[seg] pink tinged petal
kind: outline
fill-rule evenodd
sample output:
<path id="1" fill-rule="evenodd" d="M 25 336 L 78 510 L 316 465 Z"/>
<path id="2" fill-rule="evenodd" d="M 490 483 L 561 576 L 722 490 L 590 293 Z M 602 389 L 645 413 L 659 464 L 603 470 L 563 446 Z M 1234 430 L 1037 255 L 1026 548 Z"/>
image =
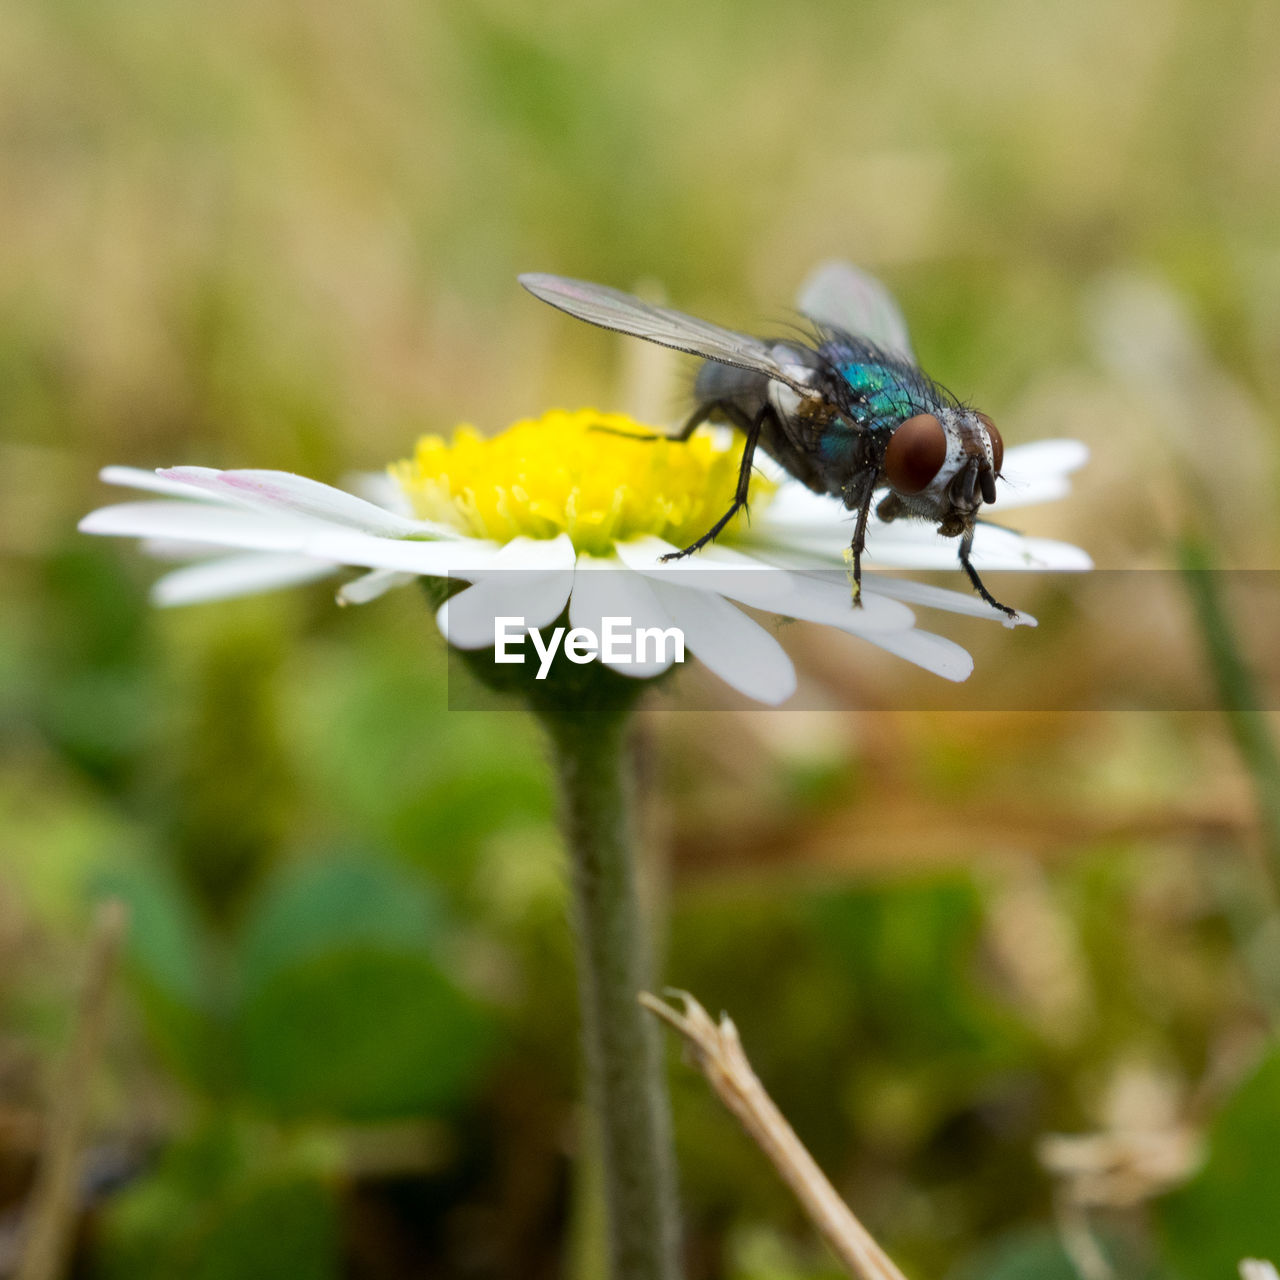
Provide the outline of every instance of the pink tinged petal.
<path id="1" fill-rule="evenodd" d="M 250 553 L 245 555 L 223 556 L 174 571 L 162 577 L 151 588 L 151 599 L 157 606 L 168 607 L 215 601 L 262 593 L 310 582 L 334 574 L 335 566 L 298 556 Z"/>
<path id="2" fill-rule="evenodd" d="M 357 605 L 371 602 L 389 591 L 414 582 L 419 575 L 386 569 L 375 569 L 341 586 L 336 593 L 336 601 L 340 606 Z"/>
<path id="3" fill-rule="evenodd" d="M 214 501 L 216 497 L 203 491 L 188 483 L 172 479 L 153 471 L 123 466 L 108 466 L 100 471 L 99 478 L 105 483 L 173 497 L 181 497 L 191 500 Z"/>
<path id="4" fill-rule="evenodd" d="M 719 594 L 747 605 L 786 616 L 838 625 L 858 631 L 908 628 L 915 622 L 909 608 L 883 597 L 868 598 L 860 609 L 854 607 L 849 584 L 822 582 L 727 548 L 708 547 L 691 557 L 663 563 L 658 557 L 677 548 L 655 537 L 618 545 L 617 554 L 629 568 L 652 579 L 680 584 L 695 590 Z"/>
<path id="5" fill-rule="evenodd" d="M 640 574 L 629 572 L 618 557 L 599 558 L 583 555 L 578 560 L 569 607 L 570 626 L 586 628 L 603 641 L 605 618 L 629 619 L 626 629 L 633 636 L 641 628 L 663 632 L 676 625 L 655 593 L 654 586 Z M 671 666 L 675 656 L 674 644 L 665 643 L 660 646 L 651 644 L 645 652 L 653 655 L 643 662 L 599 659 L 621 674 L 635 678 L 648 678 L 660 674 Z M 633 643 L 630 656 L 635 656 Z"/>
<path id="6" fill-rule="evenodd" d="M 731 687 L 751 698 L 769 705 L 778 705 L 790 697 L 796 689 L 795 670 L 785 650 L 769 632 L 720 596 L 664 581 L 653 581 L 653 591 L 674 622 L 684 633 L 689 650 L 710 670 Z"/>
<path id="7" fill-rule="evenodd" d="M 403 538 L 428 536 L 456 540 L 463 536 L 457 530 L 408 518 L 338 489 L 292 473 L 264 470 L 239 470 L 225 471 L 196 467 L 179 467 L 158 472 L 160 477 L 185 483 L 222 499 L 257 510 L 288 513 L 309 517 L 384 537 Z"/>
<path id="8" fill-rule="evenodd" d="M 501 549 L 499 544 L 471 539 L 447 542 L 391 539 L 336 526 L 313 517 L 282 513 L 270 514 L 198 503 L 157 501 L 122 505 L 100 509 L 83 518 L 79 527 L 85 533 L 148 538 L 173 538 L 216 546 L 298 554 L 333 563 L 435 576 L 474 571 L 490 566 Z"/>
<path id="9" fill-rule="evenodd" d="M 89 514 L 79 522 L 81 532 L 110 536 L 133 536 L 151 539 L 172 539 L 216 546 L 234 546 L 260 550 L 298 550 L 297 544 L 306 531 L 322 527 L 317 522 L 282 516 L 268 516 L 206 502 L 162 501 L 126 503 L 99 509 Z"/>

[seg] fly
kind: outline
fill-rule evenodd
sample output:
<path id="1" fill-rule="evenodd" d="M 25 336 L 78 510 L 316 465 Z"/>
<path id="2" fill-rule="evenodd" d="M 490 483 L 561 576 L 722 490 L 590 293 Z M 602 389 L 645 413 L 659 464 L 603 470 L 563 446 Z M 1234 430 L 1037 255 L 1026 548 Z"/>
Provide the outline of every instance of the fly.
<path id="1" fill-rule="evenodd" d="M 993 598 L 970 561 L 975 527 L 982 504 L 994 504 L 1003 458 L 1003 441 L 990 417 L 960 402 L 918 368 L 901 311 L 881 282 L 849 264 L 832 263 L 818 269 L 801 290 L 797 308 L 813 325 L 812 340 L 755 338 L 640 299 L 607 286 L 545 274 L 521 274 L 520 283 L 536 297 L 581 320 L 703 358 L 694 386 L 696 407 L 676 438 L 684 441 L 704 421 L 726 421 L 742 432 L 745 442 L 734 499 L 728 510 L 700 538 L 666 559 L 688 556 L 713 540 L 746 504 L 754 454 L 758 447 L 814 492 L 839 498 L 856 517 L 850 551 L 855 605 L 860 603 L 861 561 L 871 509 L 885 523 L 904 516 L 934 521 L 941 535 L 959 538 L 959 561 L 978 594 L 991 606 L 1014 618 L 1017 612 Z"/>

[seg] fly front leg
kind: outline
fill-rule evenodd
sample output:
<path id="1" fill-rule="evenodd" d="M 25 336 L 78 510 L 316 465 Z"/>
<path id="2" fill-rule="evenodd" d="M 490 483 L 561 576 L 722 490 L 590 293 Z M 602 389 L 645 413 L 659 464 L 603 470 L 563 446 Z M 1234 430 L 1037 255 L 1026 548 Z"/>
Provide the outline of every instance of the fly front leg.
<path id="1" fill-rule="evenodd" d="M 959 555 L 960 562 L 976 591 L 986 603 L 1015 620 L 1018 616 L 1017 611 L 996 600 L 985 586 L 971 562 L 971 553 L 974 536 L 974 526 L 970 523 L 965 529 L 960 542 Z"/>
<path id="2" fill-rule="evenodd" d="M 765 404 L 752 419 L 737 406 L 726 402 L 719 402 L 702 407 L 686 425 L 682 439 L 689 434 L 717 408 L 745 434 L 746 438 L 733 502 L 723 516 L 704 534 L 684 549 L 662 556 L 664 562 L 689 556 L 716 538 L 739 511 L 747 509 L 753 458 L 765 421 L 774 415 L 772 408 Z"/>

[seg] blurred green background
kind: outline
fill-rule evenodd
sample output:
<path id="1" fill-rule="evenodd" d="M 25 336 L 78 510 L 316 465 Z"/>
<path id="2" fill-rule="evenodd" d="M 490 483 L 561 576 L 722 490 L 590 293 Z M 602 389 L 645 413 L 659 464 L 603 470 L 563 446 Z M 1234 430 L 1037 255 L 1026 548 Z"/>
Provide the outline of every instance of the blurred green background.
<path id="1" fill-rule="evenodd" d="M 576 1025 L 563 876 L 542 743 L 521 715 L 445 711 L 443 646 L 414 592 L 339 613 L 327 587 L 160 615 L 145 603 L 155 569 L 128 547 L 79 537 L 74 521 L 106 496 L 94 476 L 104 463 L 278 467 L 329 480 L 406 455 L 417 433 L 469 421 L 489 430 L 552 405 L 633 408 L 646 394 L 627 343 L 558 318 L 515 287 L 519 270 L 552 270 L 627 286 L 657 280 L 681 308 L 750 329 L 779 318 L 814 261 L 844 256 L 880 274 L 904 302 L 925 367 L 995 416 L 1008 442 L 1076 435 L 1095 451 L 1073 497 L 1018 524 L 1083 544 L 1104 568 L 1169 568 L 1187 538 L 1207 564 L 1268 569 L 1276 563 L 1280 337 L 1280 8 L 1266 0 L 896 3 L 558 3 L 294 0 L 17 0 L 0 11 L 0 1268 L 11 1268 L 95 897 L 118 892 L 134 911 L 126 966 L 95 1091 L 74 1273 L 90 1277 L 580 1279 L 600 1275 L 593 1222 L 579 1207 Z M 1257 799 L 1276 783 L 1262 718 L 1167 712 L 891 713 L 865 651 L 813 635 L 797 650 L 813 686 L 867 704 L 862 713 L 648 712 L 642 724 L 647 879 L 660 921 L 662 978 L 733 1014 L 763 1080 L 864 1221 L 911 1275 L 959 1280 L 1226 1280 L 1243 1254 L 1280 1256 L 1277 833 Z M 673 1049 L 670 1058 L 692 1280 L 823 1280 L 837 1273 L 773 1175 Z M 1163 652 L 1206 663 L 1190 600 L 1162 617 L 1116 609 L 1009 636 L 998 628 L 949 630 L 1022 688 L 1086 690 Z"/>

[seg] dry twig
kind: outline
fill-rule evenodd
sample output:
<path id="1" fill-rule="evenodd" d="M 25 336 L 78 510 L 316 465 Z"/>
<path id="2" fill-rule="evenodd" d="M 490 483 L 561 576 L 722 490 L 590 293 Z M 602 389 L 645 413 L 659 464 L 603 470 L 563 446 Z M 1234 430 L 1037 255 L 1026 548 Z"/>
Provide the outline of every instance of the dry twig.
<path id="1" fill-rule="evenodd" d="M 684 1002 L 684 1012 L 646 992 L 638 996 L 642 1005 L 682 1034 L 696 1062 L 723 1103 L 731 1110 L 795 1194 L 803 1209 L 850 1274 L 858 1280 L 907 1280 L 845 1204 L 764 1089 L 750 1065 L 733 1022 L 723 1014 L 718 1026 L 693 996 L 683 992 L 668 993 Z"/>

